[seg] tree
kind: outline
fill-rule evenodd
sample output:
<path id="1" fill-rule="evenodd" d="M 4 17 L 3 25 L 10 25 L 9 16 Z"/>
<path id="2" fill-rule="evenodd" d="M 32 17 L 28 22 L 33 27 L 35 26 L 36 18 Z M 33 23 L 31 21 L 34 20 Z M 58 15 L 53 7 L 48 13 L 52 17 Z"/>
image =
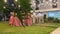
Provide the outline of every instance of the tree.
<path id="1" fill-rule="evenodd" d="M 4 3 L 3 0 L 0 0 L 0 9 L 1 11 Z"/>
<path id="2" fill-rule="evenodd" d="M 23 18 L 22 17 L 23 16 L 20 11 L 25 12 L 25 15 L 27 15 L 28 12 L 30 12 L 31 9 L 31 7 L 30 7 L 30 0 L 19 0 L 16 2 L 14 1 L 14 3 L 16 6 L 13 8 L 12 7 L 9 7 L 9 4 L 7 3 L 6 4 L 3 2 L 3 0 L 0 0 L 0 9 L 2 10 L 4 8 L 1 7 L 6 6 L 7 8 L 13 11 L 14 10 L 15 13 L 19 14 L 17 16 L 21 21 L 22 22 Z M 20 9 L 19 8 L 18 5 L 20 5 Z M 6 5 L 7 4 L 7 6 Z M 21 10 L 20 10 L 21 9 Z"/>
<path id="3" fill-rule="evenodd" d="M 29 11 L 30 12 L 31 7 L 30 6 L 30 0 L 17 0 L 20 1 L 14 4 L 20 4 L 20 8 L 23 13 L 24 11 L 26 15 Z M 22 17 L 21 18 L 22 15 L 18 9 L 15 9 L 15 12 L 17 12 L 18 16 L 20 19 L 21 21 Z M 20 16 L 19 17 L 19 15 L 20 15 Z"/>
<path id="4" fill-rule="evenodd" d="M 20 4 L 20 8 L 22 12 L 25 12 L 25 14 L 21 14 L 21 12 L 17 9 L 15 9 L 15 11 L 18 15 L 17 14 L 18 17 L 21 21 L 23 26 L 24 26 L 23 23 L 22 19 L 23 21 L 23 17 L 21 16 L 27 15 L 28 11 L 29 13 L 31 9 L 30 4 L 30 0 L 18 0 L 20 1 L 14 4 L 19 4 Z M 20 2 L 21 3 L 19 3 L 19 2 Z M 17 10 L 17 11 L 16 12 L 16 10 Z"/>
<path id="5" fill-rule="evenodd" d="M 28 13 L 30 10 L 31 9 L 30 4 L 30 0 L 20 0 L 20 4 L 22 8 L 25 12 L 26 13 Z"/>

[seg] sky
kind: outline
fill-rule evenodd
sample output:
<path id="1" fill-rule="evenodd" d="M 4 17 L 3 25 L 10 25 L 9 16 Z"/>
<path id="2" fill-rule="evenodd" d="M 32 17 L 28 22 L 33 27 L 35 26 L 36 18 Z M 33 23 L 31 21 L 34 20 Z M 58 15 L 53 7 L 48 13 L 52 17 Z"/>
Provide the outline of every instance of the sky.
<path id="1" fill-rule="evenodd" d="M 57 11 L 53 12 L 48 12 L 48 17 L 51 17 L 60 18 L 60 11 L 57 12 Z"/>

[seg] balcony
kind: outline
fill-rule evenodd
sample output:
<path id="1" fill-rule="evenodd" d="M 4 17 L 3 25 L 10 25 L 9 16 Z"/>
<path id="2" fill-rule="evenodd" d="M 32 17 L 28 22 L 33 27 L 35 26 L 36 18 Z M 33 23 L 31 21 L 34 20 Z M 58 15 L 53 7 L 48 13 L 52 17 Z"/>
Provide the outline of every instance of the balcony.
<path id="1" fill-rule="evenodd" d="M 60 8 L 50 8 L 52 9 L 48 9 L 36 10 L 36 12 L 44 12 L 53 11 L 60 10 Z"/>

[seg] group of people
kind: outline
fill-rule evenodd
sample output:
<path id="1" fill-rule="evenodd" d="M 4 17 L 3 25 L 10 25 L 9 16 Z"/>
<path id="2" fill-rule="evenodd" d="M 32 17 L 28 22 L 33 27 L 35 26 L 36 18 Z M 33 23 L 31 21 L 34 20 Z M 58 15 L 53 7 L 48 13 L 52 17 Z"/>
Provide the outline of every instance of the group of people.
<path id="1" fill-rule="evenodd" d="M 44 14 L 41 12 L 35 13 L 37 12 L 31 12 L 33 13 L 29 13 L 26 15 L 21 17 L 25 18 L 22 20 L 23 21 L 23 25 L 26 26 L 32 26 L 32 24 L 37 23 L 44 23 Z M 14 12 L 12 12 L 10 18 L 9 23 L 12 27 L 13 25 L 16 26 L 21 26 L 22 25 L 21 22 L 22 24 L 21 20 L 17 17 L 17 13 L 14 14 Z"/>
<path id="2" fill-rule="evenodd" d="M 21 21 L 17 16 L 17 13 L 14 14 L 14 12 L 12 12 L 10 17 L 9 24 L 12 26 L 22 26 Z M 23 18 L 27 18 L 22 20 L 25 27 L 26 26 L 32 26 L 32 21 L 31 14 L 29 12 L 26 16 L 22 16 Z"/>
<path id="3" fill-rule="evenodd" d="M 44 23 L 44 14 L 41 12 L 34 12 L 32 13 L 33 23 Z"/>

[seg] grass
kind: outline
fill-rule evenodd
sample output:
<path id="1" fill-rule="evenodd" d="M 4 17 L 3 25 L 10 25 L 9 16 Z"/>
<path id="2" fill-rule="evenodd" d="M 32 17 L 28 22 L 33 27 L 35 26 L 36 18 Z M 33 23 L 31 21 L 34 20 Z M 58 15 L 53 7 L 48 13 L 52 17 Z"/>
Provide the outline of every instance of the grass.
<path id="1" fill-rule="evenodd" d="M 58 27 L 60 26 L 59 24 L 60 24 L 60 23 L 45 23 L 40 25 L 26 26 L 25 28 L 21 26 L 21 27 L 10 26 L 8 23 L 9 22 L 0 22 L 0 34 L 48 34 L 54 30 Z M 53 25 L 54 25 L 54 26 L 53 27 Z M 55 28 L 55 26 L 56 26 L 56 27 Z"/>

